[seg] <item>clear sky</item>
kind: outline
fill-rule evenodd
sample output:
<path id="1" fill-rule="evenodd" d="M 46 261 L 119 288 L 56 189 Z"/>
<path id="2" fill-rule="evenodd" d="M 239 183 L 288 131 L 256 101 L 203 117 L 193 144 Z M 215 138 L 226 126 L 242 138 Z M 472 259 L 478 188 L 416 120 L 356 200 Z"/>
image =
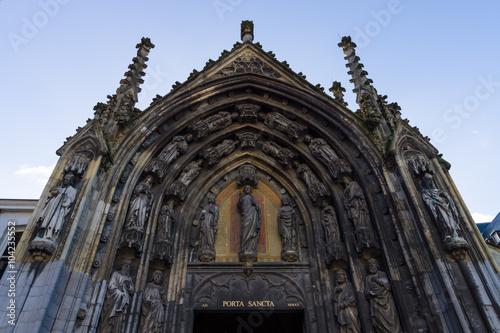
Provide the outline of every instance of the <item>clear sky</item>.
<path id="1" fill-rule="evenodd" d="M 500 186 L 499 171 L 500 46 L 498 34 L 500 30 L 500 1 L 430 1 L 406 0 L 374 1 L 208 0 L 204 1 L 50 0 L 30 1 L 0 0 L 0 59 L 2 64 L 0 142 L 3 160 L 0 164 L 0 198 L 38 199 L 58 158 L 55 152 L 75 130 L 93 116 L 93 106 L 115 92 L 136 51 L 135 46 L 143 36 L 150 37 L 156 47 L 152 49 L 138 108 L 145 109 L 156 94 L 166 95 L 175 81 L 183 82 L 193 69 L 201 70 L 209 58 L 214 59 L 240 39 L 241 20 L 254 20 L 255 38 L 266 51 L 273 51 L 280 61 L 286 60 L 294 71 L 303 72 L 312 84 L 320 83 L 327 92 L 333 80 L 340 81 L 347 91 L 346 99 L 352 109 L 356 108 L 342 50 L 337 46 L 342 36 L 350 35 L 358 45 L 357 52 L 377 91 L 402 107 L 402 115 L 426 135 L 452 165 L 451 174 L 476 222 L 489 222 L 500 210 L 497 192 Z"/>

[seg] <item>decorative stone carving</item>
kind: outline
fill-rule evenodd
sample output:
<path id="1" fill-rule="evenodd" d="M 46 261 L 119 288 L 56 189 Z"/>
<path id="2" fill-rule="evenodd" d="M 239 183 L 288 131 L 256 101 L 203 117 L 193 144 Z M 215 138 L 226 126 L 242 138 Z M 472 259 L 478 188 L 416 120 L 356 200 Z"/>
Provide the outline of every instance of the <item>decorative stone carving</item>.
<path id="1" fill-rule="evenodd" d="M 355 228 L 356 242 L 356 248 L 359 253 L 364 248 L 379 248 L 372 226 L 368 207 L 362 190 L 358 183 L 345 175 L 342 179 L 345 185 L 343 196 L 344 207 L 350 220 L 351 220 Z"/>
<path id="2" fill-rule="evenodd" d="M 244 51 L 240 56 L 236 58 L 232 61 L 231 65 L 225 67 L 218 72 L 216 76 L 223 76 L 246 73 L 253 73 L 268 76 L 275 78 L 279 78 L 282 76 L 280 74 L 266 64 L 260 59 L 251 51 Z"/>
<path id="3" fill-rule="evenodd" d="M 340 82 L 336 81 L 335 80 L 332 84 L 332 87 L 328 90 L 333 93 L 334 96 L 336 101 L 345 106 L 349 105 L 344 100 L 344 93 L 346 90 L 346 89 L 342 87 Z"/>
<path id="4" fill-rule="evenodd" d="M 340 333 L 358 333 L 363 332 L 359 318 L 354 289 L 351 283 L 347 279 L 347 273 L 341 269 L 336 272 L 336 285 L 334 297 L 334 303 L 335 313 L 340 326 Z"/>
<path id="5" fill-rule="evenodd" d="M 288 262 L 293 262 L 298 260 L 297 243 L 297 222 L 294 210 L 293 204 L 293 200 L 288 195 L 284 195 L 281 199 L 282 205 L 278 213 L 278 225 L 279 233 L 281 237 L 282 246 L 282 250 L 281 254 L 283 261 Z"/>
<path id="6" fill-rule="evenodd" d="M 222 157 L 231 154 L 235 150 L 236 146 L 239 141 L 235 141 L 230 139 L 226 139 L 221 142 L 223 143 L 216 145 L 218 146 L 208 148 L 208 149 L 201 153 L 201 155 L 208 163 L 208 165 L 213 165 L 218 163 Z"/>
<path id="7" fill-rule="evenodd" d="M 399 321 L 397 310 L 392 296 L 390 283 L 388 277 L 384 272 L 380 271 L 377 261 L 372 258 L 368 260 L 368 268 L 369 274 L 366 278 L 365 295 L 370 302 L 372 322 L 377 332 L 393 333 L 402 332 Z"/>
<path id="8" fill-rule="evenodd" d="M 458 222 L 460 217 L 458 210 L 452 198 L 446 191 L 438 189 L 435 184 L 432 175 L 425 173 L 422 183 L 422 198 L 430 210 L 432 215 L 444 234 L 444 239 L 445 245 L 449 245 L 449 249 L 456 250 L 462 246 L 468 248 L 468 244 L 464 238 L 459 235 L 460 228 Z"/>
<path id="9" fill-rule="evenodd" d="M 265 125 L 270 128 L 283 132 L 288 135 L 289 139 L 297 140 L 300 136 L 307 128 L 307 127 L 295 121 L 289 119 L 283 115 L 277 112 L 272 112 L 270 113 L 259 113 L 259 118 L 263 120 Z"/>
<path id="10" fill-rule="evenodd" d="M 145 224 L 148 218 L 151 207 L 152 196 L 151 187 L 153 183 L 153 176 L 147 176 L 144 181 L 140 182 L 135 188 L 133 192 L 121 237 L 120 240 L 119 247 L 126 246 L 140 251 L 142 244 L 142 239 L 145 228 Z"/>
<path id="11" fill-rule="evenodd" d="M 144 171 L 155 174 L 161 181 L 165 176 L 168 168 L 173 161 L 176 160 L 179 155 L 185 153 L 188 148 L 188 144 L 192 139 L 192 134 L 188 134 L 183 136 L 175 136 L 171 141 L 162 151 L 159 156 L 153 159 L 148 165 Z"/>
<path id="12" fill-rule="evenodd" d="M 77 190 L 72 186 L 75 178 L 72 172 L 64 174 L 62 185 L 55 187 L 50 190 L 42 212 L 38 222 L 38 232 L 36 240 L 42 239 L 51 242 L 55 242 L 65 221 L 71 210 L 76 198 Z"/>
<path id="13" fill-rule="evenodd" d="M 327 201 L 322 201 L 321 222 L 323 226 L 325 234 L 326 252 L 326 262 L 329 267 L 334 261 L 342 260 L 347 261 L 344 245 L 340 238 L 339 228 L 335 210 L 332 206 L 328 205 Z"/>
<path id="14" fill-rule="evenodd" d="M 64 168 L 64 173 L 72 173 L 81 177 L 83 176 L 89 163 L 93 157 L 93 153 L 89 151 L 85 150 L 80 150 L 73 155 Z"/>
<path id="15" fill-rule="evenodd" d="M 97 330 L 98 333 L 107 333 L 111 332 L 116 333 L 121 333 L 125 331 L 126 321 L 130 302 L 130 298 L 134 291 L 133 282 L 130 276 L 130 270 L 132 262 L 128 259 L 124 259 L 121 266 L 121 270 L 113 272 L 108 284 L 102 312 L 101 316 L 101 320 Z"/>
<path id="16" fill-rule="evenodd" d="M 287 167 L 291 161 L 294 157 L 295 156 L 290 149 L 282 147 L 276 143 L 272 141 L 267 141 L 263 143 L 261 143 L 263 152 L 276 158 L 279 164 L 285 167 Z"/>
<path id="17" fill-rule="evenodd" d="M 248 165 L 243 165 L 238 169 L 237 184 L 240 187 L 245 185 L 249 185 L 255 188 L 257 188 L 258 184 L 258 179 L 257 170 L 254 166 L 250 165 L 246 164 Z"/>
<path id="18" fill-rule="evenodd" d="M 214 260 L 216 255 L 215 248 L 215 240 L 216 236 L 219 213 L 218 208 L 215 204 L 216 200 L 214 195 L 210 194 L 208 198 L 208 205 L 204 207 L 201 214 L 200 223 L 199 251 L 198 255 L 198 259 L 203 262 L 209 262 Z"/>
<path id="19" fill-rule="evenodd" d="M 329 195 L 324 184 L 319 181 L 312 171 L 305 163 L 297 165 L 297 177 L 305 182 L 308 189 L 308 193 L 312 201 L 315 203 L 317 202 L 319 198 L 324 197 Z"/>
<path id="20" fill-rule="evenodd" d="M 151 282 L 146 285 L 143 297 L 141 315 L 141 319 L 138 332 L 141 333 L 161 333 L 165 319 L 166 294 L 164 288 L 160 285 L 162 280 L 162 271 L 156 270 L 153 274 Z"/>
<path id="21" fill-rule="evenodd" d="M 244 271 L 249 275 L 252 271 L 252 266 L 257 258 L 257 244 L 260 236 L 261 218 L 261 210 L 256 200 L 252 195 L 252 188 L 247 184 L 244 188 L 243 193 L 240 192 L 240 197 L 237 203 L 237 208 L 241 216 L 240 247 L 239 254 L 239 258 L 245 265 Z"/>
<path id="22" fill-rule="evenodd" d="M 238 117 L 238 113 L 232 113 L 225 111 L 221 111 L 216 114 L 210 116 L 202 120 L 196 122 L 190 125 L 189 128 L 196 133 L 196 137 L 198 140 L 203 138 L 207 136 L 211 133 L 225 128 L 231 125 L 233 120 Z"/>
<path id="23" fill-rule="evenodd" d="M 349 173 L 352 171 L 348 164 L 344 160 L 339 158 L 333 149 L 327 144 L 326 140 L 319 138 L 313 138 L 307 134 L 304 141 L 309 144 L 309 149 L 313 155 L 327 166 L 330 173 L 335 180 L 339 174 L 344 173 Z"/>
<path id="24" fill-rule="evenodd" d="M 156 230 L 154 243 L 151 258 L 156 259 L 163 260 L 168 263 L 171 263 L 172 253 L 173 239 L 172 228 L 175 221 L 174 203 L 174 199 L 168 200 L 168 204 L 161 207 Z"/>
<path id="25" fill-rule="evenodd" d="M 405 155 L 405 161 L 408 167 L 415 177 L 420 177 L 426 174 L 433 174 L 434 172 L 431 166 L 429 160 L 425 156 L 425 155 L 419 152 L 413 151 L 408 151 L 412 147 L 409 145 L 406 146 L 407 151 L 403 154 Z"/>
<path id="26" fill-rule="evenodd" d="M 186 192 L 189 185 L 199 174 L 201 169 L 201 165 L 204 160 L 199 160 L 197 161 L 193 161 L 188 164 L 183 170 L 179 178 L 172 183 L 167 193 L 168 194 L 176 196 L 183 201 L 185 198 Z"/>
<path id="27" fill-rule="evenodd" d="M 238 138 L 241 143 L 240 144 L 241 149 L 247 149 L 245 148 L 251 149 L 255 148 L 258 138 L 256 134 L 252 132 L 248 131 L 244 131 L 246 132 L 241 132 L 236 134 Z"/>
<path id="28" fill-rule="evenodd" d="M 242 123 L 253 123 L 257 122 L 258 118 L 258 113 L 261 109 L 260 105 L 246 103 L 244 104 L 239 104 L 235 106 L 236 110 L 239 114 L 239 121 Z"/>

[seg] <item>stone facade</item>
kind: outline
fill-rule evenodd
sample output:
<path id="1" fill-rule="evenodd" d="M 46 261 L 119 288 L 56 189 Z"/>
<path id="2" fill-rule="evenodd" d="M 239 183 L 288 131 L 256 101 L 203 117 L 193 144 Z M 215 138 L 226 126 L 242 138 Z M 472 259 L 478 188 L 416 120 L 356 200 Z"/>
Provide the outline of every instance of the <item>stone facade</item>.
<path id="1" fill-rule="evenodd" d="M 2 332 L 205 332 L 208 326 L 213 332 L 276 329 L 285 332 L 475 332 L 492 332 L 500 328 L 500 271 L 484 243 L 450 177 L 446 163 L 427 139 L 400 117 L 400 108 L 379 95 L 366 75 L 349 37 L 344 37 L 339 45 L 344 51 L 360 109 L 354 113 L 346 108 L 339 82 L 332 87 L 334 99 L 293 71 L 253 41 L 253 23 L 245 21 L 242 26 L 242 41 L 215 61 L 209 61 L 201 72 L 194 71 L 185 83 L 175 85 L 169 94 L 157 97 L 145 111 L 135 107 L 148 53 L 154 46 L 146 37 L 137 45 L 138 53 L 115 94 L 95 107 L 95 116 L 57 151 L 61 157 L 17 248 L 17 277 L 15 326 L 2 322 Z M 48 235 L 44 224 L 48 204 L 57 213 L 57 231 Z M 8 284 L 3 281 L 0 306 L 9 306 Z"/>

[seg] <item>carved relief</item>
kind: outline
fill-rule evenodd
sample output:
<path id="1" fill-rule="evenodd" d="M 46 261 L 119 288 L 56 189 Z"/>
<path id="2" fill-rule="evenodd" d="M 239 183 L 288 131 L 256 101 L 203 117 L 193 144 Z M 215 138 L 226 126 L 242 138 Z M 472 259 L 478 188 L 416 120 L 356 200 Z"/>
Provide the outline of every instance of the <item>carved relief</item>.
<path id="1" fill-rule="evenodd" d="M 156 175 L 158 179 L 163 180 L 171 163 L 178 158 L 178 156 L 186 152 L 188 148 L 188 144 L 192 139 L 192 134 L 188 134 L 184 136 L 175 136 L 172 140 L 162 151 L 159 156 L 153 159 L 148 165 L 145 170 L 146 172 L 150 172 Z"/>
<path id="2" fill-rule="evenodd" d="M 168 204 L 161 207 L 160 214 L 158 220 L 153 248 L 151 258 L 154 259 L 164 260 L 165 262 L 170 263 L 172 258 L 173 234 L 173 230 L 172 228 L 175 221 L 174 202 L 172 198 L 168 203 Z"/>
<path id="3" fill-rule="evenodd" d="M 211 147 L 204 151 L 201 155 L 208 163 L 208 165 L 213 165 L 218 163 L 222 157 L 231 154 L 235 150 L 236 146 L 240 141 L 236 141 L 229 139 L 224 139 L 222 143 L 214 147 Z"/>
<path id="4" fill-rule="evenodd" d="M 261 107 L 260 105 L 245 103 L 247 104 L 239 104 L 235 106 L 236 110 L 239 114 L 239 121 L 242 123 L 253 123 L 257 122 L 258 118 L 258 112 L 260 111 Z"/>
<path id="5" fill-rule="evenodd" d="M 126 320 L 131 297 L 134 291 L 133 282 L 130 276 L 130 270 L 132 262 L 128 259 L 124 259 L 121 266 L 121 270 L 113 272 L 108 284 L 100 322 L 97 331 L 99 333 L 105 333 L 114 332 L 118 333 L 124 332 L 126 324 Z"/>
<path id="6" fill-rule="evenodd" d="M 324 184 L 320 182 L 309 167 L 305 164 L 297 164 L 297 175 L 299 179 L 303 180 L 306 184 L 308 189 L 308 193 L 312 201 L 315 203 L 317 202 L 319 198 L 324 197 L 329 195 Z"/>
<path id="7" fill-rule="evenodd" d="M 270 128 L 283 132 L 288 135 L 289 139 L 297 140 L 304 131 L 306 131 L 307 127 L 295 121 L 289 119 L 283 115 L 277 112 L 272 112 L 270 113 L 259 113 L 259 118 L 263 120 L 265 125 Z"/>
<path id="8" fill-rule="evenodd" d="M 342 260 L 347 261 L 344 245 L 340 238 L 340 234 L 339 229 L 336 213 L 333 207 L 329 205 L 326 201 L 322 201 L 321 221 L 325 233 L 326 255 L 326 262 L 329 266 L 335 261 Z"/>
<path id="9" fill-rule="evenodd" d="M 397 311 L 391 291 L 391 286 L 387 274 L 379 270 L 378 262 L 372 258 L 368 260 L 368 268 L 369 274 L 366 278 L 365 295 L 370 302 L 370 307 L 372 319 L 372 322 L 377 332 L 393 333 L 402 332 L 400 325 Z"/>
<path id="10" fill-rule="evenodd" d="M 335 313 L 340 326 L 340 333 L 359 333 L 363 331 L 360 323 L 353 285 L 347 279 L 347 273 L 341 269 L 336 272 L 336 285 L 334 297 L 334 303 Z"/>
<path id="11" fill-rule="evenodd" d="M 283 261 L 288 262 L 293 262 L 298 260 L 297 243 L 297 220 L 293 205 L 293 201 L 288 195 L 284 195 L 281 200 L 282 206 L 278 213 L 278 227 L 281 238 L 282 248 L 282 257 Z"/>
<path id="12" fill-rule="evenodd" d="M 368 207 L 362 190 L 358 183 L 345 175 L 342 179 L 345 185 L 343 196 L 344 207 L 350 220 L 351 220 L 355 228 L 356 242 L 356 248 L 359 253 L 364 248 L 379 248 L 372 226 Z"/>
<path id="13" fill-rule="evenodd" d="M 245 185 L 249 185 L 254 187 L 255 189 L 258 185 L 258 179 L 257 170 L 254 166 L 250 165 L 243 165 L 238 169 L 237 184 L 240 187 Z"/>
<path id="14" fill-rule="evenodd" d="M 190 125 L 189 128 L 196 133 L 196 137 L 198 140 L 203 138 L 207 136 L 211 133 L 225 128 L 231 125 L 233 120 L 238 117 L 238 113 L 232 113 L 225 111 L 221 111 L 216 114 L 210 116 L 202 120 L 196 122 Z"/>
<path id="15" fill-rule="evenodd" d="M 263 143 L 259 143 L 262 145 L 262 150 L 263 152 L 276 158 L 278 162 L 279 163 L 283 166 L 288 166 L 291 161 L 294 157 L 295 156 L 292 152 L 292 151 L 286 148 L 284 148 L 280 146 L 276 143 L 272 141 L 267 141 Z"/>
<path id="16" fill-rule="evenodd" d="M 93 158 L 93 153 L 87 150 L 80 150 L 73 155 L 64 168 L 64 173 L 68 173 L 70 172 L 81 177 L 83 176 L 86 170 L 89 163 Z"/>
<path id="17" fill-rule="evenodd" d="M 126 246 L 140 251 L 142 246 L 142 240 L 145 229 L 145 225 L 148 218 L 151 207 L 152 197 L 152 193 L 151 189 L 153 182 L 153 176 L 147 176 L 145 180 L 139 183 L 134 189 L 123 229 L 120 240 L 119 247 Z"/>
<path id="18" fill-rule="evenodd" d="M 246 132 L 241 132 L 236 134 L 238 138 L 241 143 L 240 145 L 241 149 L 247 149 L 245 148 L 251 149 L 255 148 L 258 138 L 256 134 L 252 132 L 248 131 L 244 131 Z"/>
<path id="19" fill-rule="evenodd" d="M 201 169 L 201 165 L 204 160 L 199 160 L 197 161 L 193 161 L 188 164 L 183 170 L 179 178 L 172 183 L 167 193 L 168 194 L 176 196 L 183 201 L 185 198 L 186 192 L 189 185 L 199 174 Z"/>
<path id="20" fill-rule="evenodd" d="M 259 74 L 275 78 L 279 78 L 282 76 L 266 64 L 260 59 L 251 51 L 246 51 L 240 56 L 234 59 L 230 65 L 220 70 L 217 74 L 219 76 L 223 76 L 246 73 L 252 73 Z"/>
<path id="21" fill-rule="evenodd" d="M 164 314 L 166 302 L 166 294 L 164 288 L 160 285 L 162 280 L 162 271 L 156 270 L 153 274 L 151 282 L 146 285 L 143 297 L 141 313 L 141 319 L 138 332 L 141 333 L 161 333 L 165 319 L 165 314 Z"/>
<path id="22" fill-rule="evenodd" d="M 208 200 L 208 205 L 203 208 L 200 220 L 200 225 L 199 248 L 198 259 L 203 262 L 209 262 L 214 260 L 216 255 L 215 248 L 215 241 L 217 230 L 217 226 L 219 214 L 218 208 L 215 204 L 216 200 L 214 195 L 209 195 Z"/>
<path id="23" fill-rule="evenodd" d="M 237 208 L 241 216 L 240 246 L 239 251 L 239 258 L 245 265 L 245 272 L 249 275 L 252 271 L 252 266 L 257 258 L 257 243 L 260 235 L 261 219 L 261 210 L 256 200 L 252 195 L 252 190 L 250 186 L 246 185 L 242 194 L 240 191 L 240 197 L 237 203 Z"/>
<path id="24" fill-rule="evenodd" d="M 326 165 L 331 175 L 335 179 L 342 173 L 349 173 L 352 171 L 348 164 L 344 160 L 339 158 L 333 149 L 327 144 L 326 140 L 319 138 L 313 138 L 308 135 L 305 138 L 305 142 L 309 144 L 309 148 L 311 152 L 315 157 Z"/>

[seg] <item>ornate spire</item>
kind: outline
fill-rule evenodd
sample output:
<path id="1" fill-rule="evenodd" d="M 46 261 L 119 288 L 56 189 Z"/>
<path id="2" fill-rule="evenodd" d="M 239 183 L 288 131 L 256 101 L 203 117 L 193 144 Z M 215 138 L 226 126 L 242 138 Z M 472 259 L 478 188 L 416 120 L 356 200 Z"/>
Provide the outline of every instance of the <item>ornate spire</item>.
<path id="1" fill-rule="evenodd" d="M 248 42 L 246 41 L 253 42 L 254 38 L 254 26 L 253 21 L 246 20 L 241 22 L 241 40 L 244 42 Z"/>

